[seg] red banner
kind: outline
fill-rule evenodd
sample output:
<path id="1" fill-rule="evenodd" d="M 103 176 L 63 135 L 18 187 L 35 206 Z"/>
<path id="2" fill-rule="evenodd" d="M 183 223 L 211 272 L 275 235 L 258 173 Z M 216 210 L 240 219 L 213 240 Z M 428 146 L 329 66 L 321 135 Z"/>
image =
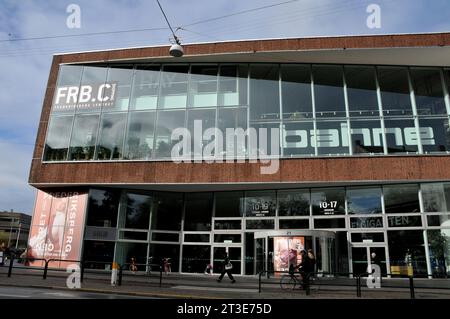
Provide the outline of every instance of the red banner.
<path id="1" fill-rule="evenodd" d="M 81 256 L 81 247 L 83 236 L 83 227 L 87 201 L 88 196 L 86 192 L 61 192 L 47 193 L 42 191 L 38 191 L 33 218 L 33 223 L 30 232 L 27 254 L 28 258 L 35 258 L 69 260 L 80 260 Z M 66 266 L 64 262 L 56 261 L 49 263 L 49 267 L 62 268 Z M 43 262 L 38 260 L 30 260 L 29 265 L 34 266 L 43 266 Z"/>

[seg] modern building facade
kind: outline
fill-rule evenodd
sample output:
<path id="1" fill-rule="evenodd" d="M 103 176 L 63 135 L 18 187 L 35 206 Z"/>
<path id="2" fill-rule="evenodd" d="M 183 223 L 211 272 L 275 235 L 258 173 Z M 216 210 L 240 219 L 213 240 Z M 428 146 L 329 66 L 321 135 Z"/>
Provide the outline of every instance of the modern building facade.
<path id="1" fill-rule="evenodd" d="M 172 272 L 203 273 L 209 263 L 216 269 L 225 251 L 229 252 L 236 274 L 253 275 L 263 269 L 286 270 L 290 264 L 299 262 L 299 250 L 312 248 L 318 256 L 318 271 L 363 273 L 369 263 L 378 263 L 385 275 L 407 274 L 440 277 L 450 275 L 450 97 L 450 33 L 260 40 L 186 45 L 184 57 L 175 58 L 168 56 L 168 47 L 135 48 L 55 55 L 49 77 L 30 174 L 30 184 L 40 190 L 37 197 L 29 245 L 35 256 L 92 261 L 91 267 L 99 267 L 94 262 L 129 262 L 133 256 L 142 265 L 150 258 L 171 258 Z"/>
<path id="2" fill-rule="evenodd" d="M 31 216 L 23 213 L 16 212 L 12 211 L 6 211 L 0 212 L 0 247 L 17 248 L 26 248 L 31 224 Z"/>

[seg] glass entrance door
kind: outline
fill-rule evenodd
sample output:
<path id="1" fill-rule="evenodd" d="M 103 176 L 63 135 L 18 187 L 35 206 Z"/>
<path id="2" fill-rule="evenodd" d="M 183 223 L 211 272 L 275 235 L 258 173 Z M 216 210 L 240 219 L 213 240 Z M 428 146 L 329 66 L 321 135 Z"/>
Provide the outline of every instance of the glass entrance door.
<path id="1" fill-rule="evenodd" d="M 352 247 L 352 257 L 353 273 L 358 274 L 367 272 L 368 264 L 376 264 L 380 266 L 381 274 L 385 276 L 387 272 L 386 261 L 386 250 L 384 246 L 367 246 L 363 247 Z"/>
<path id="2" fill-rule="evenodd" d="M 241 274 L 241 266 L 242 262 L 241 255 L 241 247 L 214 247 L 213 252 L 213 273 L 220 273 L 223 269 L 223 263 L 225 256 L 226 251 L 229 256 L 231 262 L 233 266 L 232 270 L 232 274 Z"/>

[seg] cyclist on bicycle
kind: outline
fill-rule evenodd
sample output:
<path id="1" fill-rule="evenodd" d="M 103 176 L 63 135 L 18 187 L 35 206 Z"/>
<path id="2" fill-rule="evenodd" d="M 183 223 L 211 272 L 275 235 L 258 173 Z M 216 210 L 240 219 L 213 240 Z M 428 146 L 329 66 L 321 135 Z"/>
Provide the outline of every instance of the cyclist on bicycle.
<path id="1" fill-rule="evenodd" d="M 314 266 L 313 262 L 310 258 L 305 250 L 302 250 L 300 253 L 301 257 L 301 261 L 298 267 L 297 267 L 302 277 L 303 287 L 304 290 L 306 290 L 308 285 L 309 285 L 309 278 L 310 274 L 314 272 Z"/>

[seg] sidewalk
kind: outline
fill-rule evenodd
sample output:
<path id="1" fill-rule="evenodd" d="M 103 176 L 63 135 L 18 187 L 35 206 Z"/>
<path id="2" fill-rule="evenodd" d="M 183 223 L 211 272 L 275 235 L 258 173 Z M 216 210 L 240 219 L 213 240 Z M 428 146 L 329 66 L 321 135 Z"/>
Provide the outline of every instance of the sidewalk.
<path id="1" fill-rule="evenodd" d="M 199 274 L 193 275 L 178 274 L 172 273 L 168 275 L 163 274 L 162 284 L 159 288 L 159 272 L 153 272 L 151 276 L 124 274 L 121 286 L 111 286 L 111 274 L 87 272 L 84 276 L 84 280 L 80 287 L 82 291 L 169 298 L 222 298 L 245 299 L 298 299 L 313 298 L 340 299 L 357 298 L 356 293 L 355 279 L 347 278 L 319 278 L 311 287 L 311 293 L 308 297 L 304 290 L 281 290 L 279 283 L 279 278 L 262 278 L 262 292 L 258 293 L 258 278 L 252 276 L 236 277 L 236 283 L 232 284 L 226 277 L 221 283 L 216 282 L 217 275 L 212 276 Z M 8 267 L 0 267 L 0 285 L 6 286 L 63 289 L 68 289 L 66 285 L 67 273 L 49 270 L 47 280 L 42 279 L 43 270 L 29 269 L 14 269 L 11 278 L 7 277 Z M 362 280 L 362 299 L 410 299 L 409 281 L 403 279 L 383 279 L 381 289 L 368 289 L 365 280 Z M 415 295 L 416 299 L 433 298 L 441 298 L 450 299 L 450 279 L 444 279 L 415 279 Z"/>

